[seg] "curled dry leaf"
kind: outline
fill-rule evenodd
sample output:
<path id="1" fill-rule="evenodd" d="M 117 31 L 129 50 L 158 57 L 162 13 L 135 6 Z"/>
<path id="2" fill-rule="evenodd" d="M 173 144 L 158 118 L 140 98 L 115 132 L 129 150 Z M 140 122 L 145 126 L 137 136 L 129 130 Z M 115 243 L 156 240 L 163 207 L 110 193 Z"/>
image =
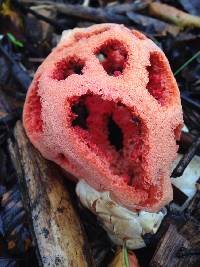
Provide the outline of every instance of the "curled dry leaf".
<path id="1" fill-rule="evenodd" d="M 147 233 L 156 233 L 163 219 L 166 214 L 166 210 L 164 209 L 161 211 L 156 213 L 144 212 L 146 211 L 133 212 L 119 205 L 114 201 L 110 197 L 108 192 L 99 192 L 94 189 L 88 185 L 85 181 L 82 180 L 78 182 L 76 188 L 76 192 L 82 204 L 95 214 L 96 214 L 102 223 L 104 228 L 107 232 L 112 241 L 116 244 L 121 245 L 125 242 L 127 247 L 131 249 L 136 249 L 140 248 L 145 247 L 145 242 L 143 236 Z"/>
<path id="2" fill-rule="evenodd" d="M 123 249 L 119 249 L 116 254 L 113 260 L 109 266 L 107 267 L 127 267 L 131 266 L 129 267 L 139 267 L 139 265 L 136 257 L 133 252 L 128 252 L 128 254 L 129 266 L 127 266 L 127 265 L 125 261 L 124 252 L 123 254 Z"/>

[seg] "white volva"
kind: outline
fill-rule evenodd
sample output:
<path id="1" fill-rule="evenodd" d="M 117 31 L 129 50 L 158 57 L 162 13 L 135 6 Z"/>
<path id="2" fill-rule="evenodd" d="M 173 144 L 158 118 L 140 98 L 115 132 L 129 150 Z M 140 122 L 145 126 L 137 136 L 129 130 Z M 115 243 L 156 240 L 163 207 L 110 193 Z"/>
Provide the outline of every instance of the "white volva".
<path id="1" fill-rule="evenodd" d="M 121 245 L 126 241 L 126 246 L 130 249 L 138 249 L 146 246 L 143 238 L 144 234 L 149 233 L 155 234 L 158 229 L 163 219 L 166 214 L 166 209 L 162 209 L 162 211 L 155 213 L 151 213 L 143 211 L 137 212 L 133 212 L 119 205 L 109 197 L 109 192 L 104 192 L 100 193 L 88 185 L 85 181 L 82 180 L 77 183 L 76 192 L 82 204 L 95 214 L 97 215 L 101 222 L 104 228 L 107 232 L 111 239 L 115 244 Z"/>

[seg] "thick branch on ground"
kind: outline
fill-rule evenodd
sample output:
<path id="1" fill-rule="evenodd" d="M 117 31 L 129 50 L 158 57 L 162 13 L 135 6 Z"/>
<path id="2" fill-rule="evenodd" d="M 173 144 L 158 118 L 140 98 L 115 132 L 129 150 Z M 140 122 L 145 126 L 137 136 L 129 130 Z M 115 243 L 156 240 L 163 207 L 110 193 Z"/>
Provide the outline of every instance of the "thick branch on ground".
<path id="1" fill-rule="evenodd" d="M 13 145 L 10 143 L 9 147 L 12 159 L 15 165 L 19 178 L 20 183 L 22 190 L 22 195 L 26 209 L 31 221 L 33 236 L 35 240 L 39 259 L 41 266 L 50 267 L 56 266 L 83 267 L 89 267 L 94 266 L 92 259 L 89 254 L 89 250 L 86 244 L 83 231 L 81 227 L 79 219 L 72 205 L 69 194 L 62 178 L 63 178 L 61 173 L 54 164 L 47 161 L 33 147 L 27 138 L 20 122 L 18 122 L 15 128 L 14 133 L 17 144 Z"/>
<path id="2" fill-rule="evenodd" d="M 132 11 L 138 11 L 142 10 L 148 6 L 148 4 L 152 1 L 150 0 L 145 0 L 141 1 L 136 1 L 132 3 L 117 4 L 109 5 L 105 7 L 107 11 L 108 10 L 109 10 L 115 13 L 121 14 Z"/>
<path id="3" fill-rule="evenodd" d="M 165 267 L 184 266 L 182 265 L 175 265 L 179 263 L 179 259 L 176 255 L 180 249 L 182 247 L 186 248 L 188 247 L 188 243 L 186 239 L 180 235 L 179 235 L 177 231 L 176 226 L 172 225 L 170 225 L 168 230 L 163 238 L 162 238 L 157 247 L 157 250 L 154 255 L 151 261 L 150 266 L 153 267 Z"/>
<path id="4" fill-rule="evenodd" d="M 130 24 L 130 21 L 126 16 L 118 14 L 115 13 L 110 10 L 108 10 L 101 8 L 86 7 L 81 5 L 77 5 L 67 4 L 57 3 L 49 1 L 40 1 L 39 5 L 40 4 L 48 5 L 56 10 L 60 13 L 67 15 L 76 17 L 84 19 L 91 20 L 97 22 L 111 22 L 120 23 L 128 25 Z M 38 4 L 38 2 L 32 1 L 31 2 L 31 3 Z M 18 2 L 22 2 L 24 1 L 20 1 Z"/>

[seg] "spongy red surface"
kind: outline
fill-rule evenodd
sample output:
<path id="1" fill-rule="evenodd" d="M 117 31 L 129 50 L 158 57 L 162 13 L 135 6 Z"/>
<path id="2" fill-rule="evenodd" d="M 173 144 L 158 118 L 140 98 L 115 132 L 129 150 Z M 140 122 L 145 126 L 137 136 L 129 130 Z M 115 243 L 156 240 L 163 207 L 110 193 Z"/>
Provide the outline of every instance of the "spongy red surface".
<path id="1" fill-rule="evenodd" d="M 122 25 L 108 24 L 103 24 L 83 29 L 76 29 L 69 35 L 67 40 L 60 43 L 47 58 L 38 70 L 28 92 L 23 113 L 23 121 L 27 134 L 32 142 L 46 158 L 54 161 L 78 179 L 84 179 L 97 190 L 110 192 L 112 198 L 122 205 L 132 210 L 139 209 L 150 211 L 156 211 L 172 199 L 172 192 L 170 180 L 171 166 L 177 151 L 176 140 L 179 136 L 182 124 L 182 112 L 179 91 L 167 60 L 163 53 L 153 42 L 137 31 L 131 31 Z"/>

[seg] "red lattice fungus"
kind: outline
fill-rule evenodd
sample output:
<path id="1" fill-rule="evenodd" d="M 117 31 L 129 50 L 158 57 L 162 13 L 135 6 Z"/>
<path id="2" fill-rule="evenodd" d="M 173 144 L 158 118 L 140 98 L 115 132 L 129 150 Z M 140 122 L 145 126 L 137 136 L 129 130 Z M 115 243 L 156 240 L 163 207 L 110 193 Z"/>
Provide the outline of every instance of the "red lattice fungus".
<path id="1" fill-rule="evenodd" d="M 176 139 L 179 138 L 182 125 L 182 112 L 179 91 L 167 60 L 162 51 L 150 40 L 139 32 L 130 30 L 121 25 L 109 24 L 103 24 L 83 29 L 77 29 L 68 35 L 68 39 L 59 44 L 47 58 L 39 68 L 27 95 L 23 115 L 23 122 L 28 136 L 32 142 L 46 158 L 54 161 L 69 173 L 76 179 L 83 179 L 98 191 L 109 191 L 111 197 L 121 205 L 131 210 L 138 210 L 157 211 L 172 199 L 172 192 L 170 180 L 171 166 L 177 151 Z"/>
<path id="2" fill-rule="evenodd" d="M 30 92 L 29 97 L 27 100 L 26 111 L 26 115 L 24 118 L 24 122 L 25 122 L 27 126 L 27 130 L 31 133 L 36 132 L 36 133 L 40 133 L 42 132 L 42 128 L 41 109 L 41 102 L 40 97 L 38 94 L 38 80 L 35 80 L 34 84 L 33 82 L 32 84 Z"/>

